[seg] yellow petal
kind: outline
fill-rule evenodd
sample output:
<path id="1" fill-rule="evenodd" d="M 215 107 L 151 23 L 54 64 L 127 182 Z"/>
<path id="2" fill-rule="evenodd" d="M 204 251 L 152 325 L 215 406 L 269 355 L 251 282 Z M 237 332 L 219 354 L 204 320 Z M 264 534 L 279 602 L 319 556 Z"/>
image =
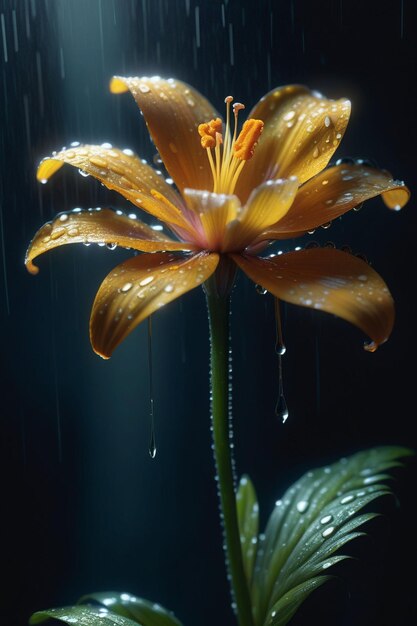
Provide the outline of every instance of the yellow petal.
<path id="1" fill-rule="evenodd" d="M 334 314 L 357 326 L 372 339 L 376 347 L 387 340 L 391 332 L 394 320 L 394 303 L 385 282 L 373 269 L 362 260 L 350 254 L 328 248 L 315 248 L 288 253 L 267 259 L 238 255 L 232 255 L 238 266 L 255 282 L 282 300 L 298 305 L 321 310 Z"/>
<path id="2" fill-rule="evenodd" d="M 242 250 L 252 242 L 262 231 L 282 218 L 288 211 L 295 197 L 298 187 L 298 181 L 295 176 L 288 179 L 280 179 L 267 181 L 254 190 L 249 198 L 247 203 L 236 220 L 228 225 L 222 250 L 227 251 L 237 251 Z"/>
<path id="3" fill-rule="evenodd" d="M 52 222 L 48 222 L 37 232 L 28 249 L 25 261 L 28 270 L 33 274 L 38 273 L 38 268 L 33 264 L 33 260 L 42 253 L 62 245 L 77 243 L 98 243 L 126 247 L 149 252 L 165 250 L 180 250 L 191 251 L 197 249 L 191 244 L 174 241 L 151 228 L 139 220 L 120 215 L 109 209 L 69 212 L 60 213 Z"/>
<path id="4" fill-rule="evenodd" d="M 265 231 L 257 240 L 289 238 L 306 232 L 331 221 L 367 200 L 381 194 L 386 204 L 392 208 L 399 209 L 407 203 L 410 193 L 402 181 L 393 180 L 392 175 L 384 170 L 380 170 L 357 164 L 341 164 L 325 170 L 304 184 L 300 189 L 290 209 L 282 219 L 273 226 Z"/>
<path id="5" fill-rule="evenodd" d="M 187 227 L 187 223 L 181 211 L 182 205 L 181 199 L 172 187 L 148 165 L 136 156 L 118 149 L 94 145 L 82 145 L 55 153 L 41 162 L 38 168 L 37 177 L 39 181 L 45 182 L 65 163 L 69 164 L 98 179 L 108 188 L 115 190 L 131 202 L 164 222 L 182 227 Z M 166 197 L 169 202 L 164 203 L 154 197 L 151 192 L 153 190 Z"/>
<path id="6" fill-rule="evenodd" d="M 234 195 L 211 193 L 204 191 L 192 189 L 184 189 L 184 197 L 190 210 L 194 213 L 196 220 L 194 227 L 195 232 L 201 232 L 199 241 L 202 247 L 210 249 L 220 249 L 223 241 L 226 227 L 228 223 L 235 219 L 241 207 L 239 199 Z"/>
<path id="7" fill-rule="evenodd" d="M 322 170 L 327 164 L 340 142 L 346 128 L 350 113 L 350 103 L 347 99 L 330 100 L 313 92 L 302 86 L 294 85 L 271 90 L 252 110 L 249 117 L 263 120 L 265 124 L 263 132 L 253 157 L 245 166 L 245 173 L 238 180 L 236 192 L 244 203 L 251 190 L 266 180 L 279 177 L 286 178 L 292 175 L 297 176 L 301 184 Z"/>
<path id="8" fill-rule="evenodd" d="M 183 82 L 171 79 L 165 80 L 159 77 L 113 77 L 109 87 L 114 94 L 130 90 L 143 113 L 152 138 L 166 167 L 179 189 L 190 188 L 208 190 L 213 189 L 213 180 L 206 153 L 201 146 L 198 125 L 219 116 L 210 103 L 197 91 Z"/>
<path id="9" fill-rule="evenodd" d="M 193 256 L 179 257 L 169 253 L 156 253 L 152 254 L 143 254 L 130 259 L 116 267 L 105 279 L 101 285 L 94 301 L 90 323 L 90 337 L 94 351 L 104 358 L 109 358 L 115 349 L 138 324 L 164 305 L 203 283 L 216 269 L 219 259 L 217 254 L 200 253 Z"/>

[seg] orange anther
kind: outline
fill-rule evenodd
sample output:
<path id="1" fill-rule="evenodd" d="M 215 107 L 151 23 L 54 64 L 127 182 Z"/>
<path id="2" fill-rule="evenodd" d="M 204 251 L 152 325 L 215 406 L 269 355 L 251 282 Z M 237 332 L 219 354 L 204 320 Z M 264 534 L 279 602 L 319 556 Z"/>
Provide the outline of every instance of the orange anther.
<path id="1" fill-rule="evenodd" d="M 221 134 L 222 126 L 222 122 L 220 118 L 216 118 L 208 122 L 203 123 L 198 126 L 198 132 L 201 138 L 201 144 L 203 148 L 213 148 L 216 144 L 218 135 Z"/>
<path id="2" fill-rule="evenodd" d="M 248 119 L 243 125 L 242 129 L 233 146 L 234 156 L 239 159 L 245 161 L 250 159 L 253 155 L 256 144 L 262 132 L 264 125 L 264 121 L 253 119 Z"/>

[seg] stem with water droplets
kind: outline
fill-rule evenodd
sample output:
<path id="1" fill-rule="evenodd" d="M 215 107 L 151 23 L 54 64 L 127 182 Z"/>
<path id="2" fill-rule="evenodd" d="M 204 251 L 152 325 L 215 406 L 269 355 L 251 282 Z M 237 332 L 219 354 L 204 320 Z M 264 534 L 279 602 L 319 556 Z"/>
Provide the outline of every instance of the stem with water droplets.
<path id="1" fill-rule="evenodd" d="M 207 293 L 207 300 L 210 330 L 211 364 L 210 376 L 212 423 L 214 452 L 217 475 L 217 481 L 223 525 L 226 556 L 232 590 L 239 626 L 253 626 L 253 621 L 250 597 L 244 570 L 241 548 L 236 505 L 236 496 L 233 475 L 233 467 L 232 454 L 230 443 L 228 412 L 229 392 L 229 318 L 230 296 L 219 297 L 216 293 Z"/>

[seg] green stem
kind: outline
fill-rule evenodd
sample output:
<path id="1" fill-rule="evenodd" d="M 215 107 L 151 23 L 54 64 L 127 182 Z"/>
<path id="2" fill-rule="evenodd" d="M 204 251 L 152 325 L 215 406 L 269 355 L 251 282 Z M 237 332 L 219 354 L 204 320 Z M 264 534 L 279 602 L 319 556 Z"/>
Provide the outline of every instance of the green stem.
<path id="1" fill-rule="evenodd" d="M 212 423 L 215 461 L 216 465 L 220 506 L 224 528 L 224 536 L 227 561 L 238 621 L 240 626 L 254 626 L 249 591 L 244 570 L 241 548 L 236 505 L 236 496 L 234 484 L 232 455 L 229 437 L 229 319 L 230 296 L 220 297 L 216 294 L 207 293 L 207 301 L 209 316 L 211 348 L 211 366 L 210 379 L 212 403 Z"/>

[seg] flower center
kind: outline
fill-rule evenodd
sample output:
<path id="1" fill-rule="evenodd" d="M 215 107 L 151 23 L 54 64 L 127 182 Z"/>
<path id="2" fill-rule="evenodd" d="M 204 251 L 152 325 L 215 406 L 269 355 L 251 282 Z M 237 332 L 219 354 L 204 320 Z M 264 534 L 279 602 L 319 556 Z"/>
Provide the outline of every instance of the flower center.
<path id="1" fill-rule="evenodd" d="M 240 103 L 233 103 L 234 127 L 232 135 L 230 120 L 230 110 L 233 97 L 228 95 L 225 99 L 226 109 L 226 125 L 224 135 L 222 133 L 222 122 L 220 117 L 198 125 L 198 132 L 201 138 L 201 145 L 206 150 L 213 177 L 213 193 L 233 194 L 238 179 L 246 162 L 253 156 L 255 147 L 263 130 L 264 125 L 263 121 L 255 119 L 249 119 L 245 121 L 239 134 L 237 136 L 238 120 L 238 112 L 246 107 Z M 214 149 L 214 157 L 212 151 Z"/>

